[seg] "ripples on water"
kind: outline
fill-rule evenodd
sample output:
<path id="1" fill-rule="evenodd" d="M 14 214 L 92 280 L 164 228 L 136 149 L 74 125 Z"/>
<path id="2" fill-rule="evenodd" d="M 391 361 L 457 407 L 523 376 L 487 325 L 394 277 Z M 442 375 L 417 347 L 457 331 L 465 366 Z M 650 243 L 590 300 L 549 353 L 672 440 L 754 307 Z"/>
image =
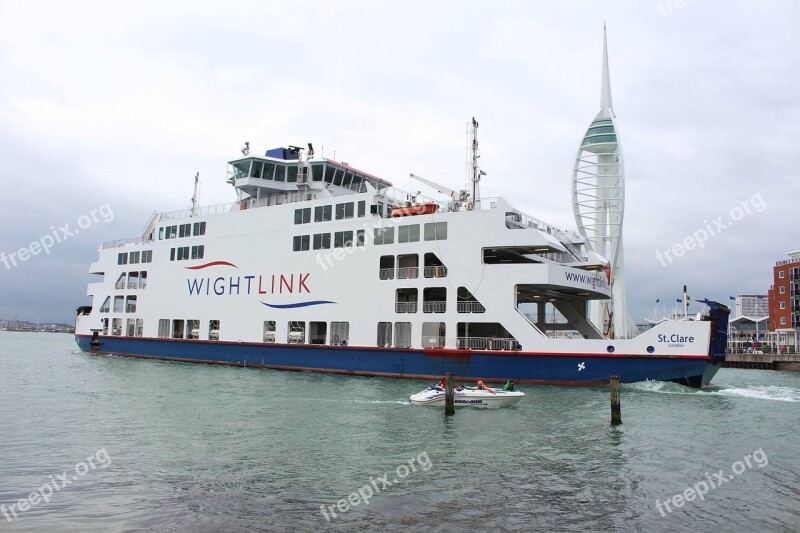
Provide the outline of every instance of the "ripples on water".
<path id="1" fill-rule="evenodd" d="M 699 391 L 668 383 L 650 382 L 622 386 L 622 427 L 609 427 L 608 390 L 601 388 L 520 387 L 528 395 L 516 407 L 493 410 L 459 409 L 455 417 L 445 420 L 439 408 L 411 406 L 407 397 L 427 385 L 416 381 L 358 378 L 102 357 L 77 352 L 69 335 L 0 333 L 0 404 L 5 418 L 0 436 L 0 504 L 10 505 L 76 464 L 103 447 L 112 459 L 110 467 L 91 471 L 10 523 L 0 514 L 0 530 L 17 531 L 236 531 L 389 530 L 449 531 L 458 529 L 541 530 L 634 530 L 683 531 L 705 529 L 797 531 L 800 520 L 800 373 L 723 369 L 710 388 Z M 733 463 L 761 448 L 769 461 L 762 469 L 755 464 L 720 487 L 662 518 L 655 506 L 723 468 L 729 476 Z M 428 471 L 420 467 L 370 499 L 327 522 L 319 506 L 330 506 L 384 474 L 398 479 L 397 467 L 422 454 L 430 460 Z"/>

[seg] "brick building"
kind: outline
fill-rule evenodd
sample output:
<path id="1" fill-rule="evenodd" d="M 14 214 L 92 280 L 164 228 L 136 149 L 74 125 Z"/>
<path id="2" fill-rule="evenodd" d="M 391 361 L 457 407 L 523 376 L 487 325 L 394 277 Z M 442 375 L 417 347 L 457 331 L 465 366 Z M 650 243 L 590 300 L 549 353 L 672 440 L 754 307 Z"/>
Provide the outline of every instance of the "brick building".
<path id="1" fill-rule="evenodd" d="M 800 339 L 800 250 L 788 253 L 789 259 L 777 262 L 773 269 L 774 273 L 773 285 L 768 292 L 769 308 L 769 326 L 770 336 L 775 339 L 775 344 L 792 347 L 796 350 Z"/>

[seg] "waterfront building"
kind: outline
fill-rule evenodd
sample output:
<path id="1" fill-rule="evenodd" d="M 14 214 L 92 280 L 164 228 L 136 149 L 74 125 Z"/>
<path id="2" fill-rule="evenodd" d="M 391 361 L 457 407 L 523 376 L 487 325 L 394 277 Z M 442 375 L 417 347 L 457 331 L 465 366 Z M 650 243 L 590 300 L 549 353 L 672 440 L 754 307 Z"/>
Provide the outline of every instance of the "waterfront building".
<path id="1" fill-rule="evenodd" d="M 800 338 L 800 250 L 787 253 L 789 259 L 778 261 L 773 268 L 773 284 L 768 293 L 769 315 L 769 328 L 770 336 L 778 346 L 785 346 L 789 350 L 796 352 Z"/>

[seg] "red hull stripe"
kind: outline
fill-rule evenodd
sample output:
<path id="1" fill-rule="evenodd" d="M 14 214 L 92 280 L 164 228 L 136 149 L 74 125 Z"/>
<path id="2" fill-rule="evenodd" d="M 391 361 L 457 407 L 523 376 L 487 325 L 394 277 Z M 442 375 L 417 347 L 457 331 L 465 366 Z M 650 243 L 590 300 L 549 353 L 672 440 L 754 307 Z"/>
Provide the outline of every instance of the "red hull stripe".
<path id="1" fill-rule="evenodd" d="M 198 270 L 206 268 L 213 266 L 230 266 L 235 268 L 239 268 L 235 265 L 226 261 L 214 261 L 200 265 L 188 267 L 183 267 L 190 270 Z"/>

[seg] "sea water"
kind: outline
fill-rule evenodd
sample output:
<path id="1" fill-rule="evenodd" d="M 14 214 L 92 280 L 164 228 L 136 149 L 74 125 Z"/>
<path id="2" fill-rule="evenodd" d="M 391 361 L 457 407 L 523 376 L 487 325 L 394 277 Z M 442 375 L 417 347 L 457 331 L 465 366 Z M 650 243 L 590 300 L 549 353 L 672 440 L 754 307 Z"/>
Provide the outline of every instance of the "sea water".
<path id="1" fill-rule="evenodd" d="M 80 353 L 69 335 L 0 332 L 0 531 L 354 531 L 558 530 L 563 531 L 648 530 L 663 531 L 728 530 L 798 531 L 800 523 L 800 373 L 721 369 L 710 387 L 701 391 L 659 381 L 622 386 L 622 426 L 610 427 L 609 389 L 519 386 L 527 396 L 514 407 L 495 409 L 459 408 L 455 416 L 446 419 L 441 408 L 412 406 L 407 398 L 428 384 L 418 381 L 354 377 L 121 358 Z"/>

